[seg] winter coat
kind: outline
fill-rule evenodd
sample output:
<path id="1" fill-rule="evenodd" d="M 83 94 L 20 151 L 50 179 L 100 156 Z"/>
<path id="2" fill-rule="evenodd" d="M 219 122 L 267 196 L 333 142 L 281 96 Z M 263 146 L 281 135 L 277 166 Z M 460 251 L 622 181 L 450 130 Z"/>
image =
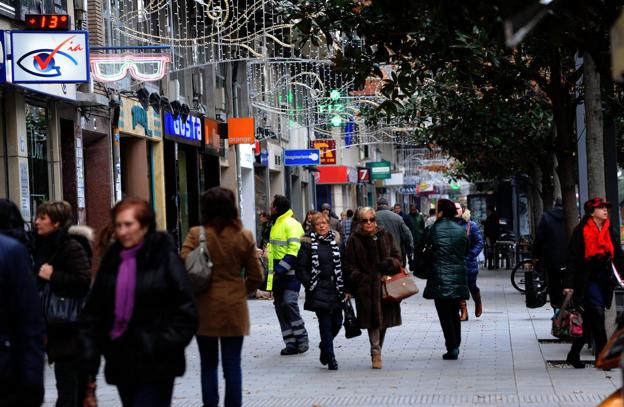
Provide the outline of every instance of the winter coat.
<path id="1" fill-rule="evenodd" d="M 382 302 L 381 272 L 392 274 L 398 270 L 381 270 L 380 266 L 387 258 L 391 257 L 400 261 L 400 253 L 393 244 L 392 234 L 380 228 L 375 235 L 368 235 L 358 230 L 352 234 L 348 242 L 343 264 L 345 277 L 346 291 L 355 297 L 358 322 L 361 328 L 367 329 L 372 328 L 386 328 L 401 325 L 400 303 Z"/>
<path id="2" fill-rule="evenodd" d="M 401 254 L 404 249 L 409 252 L 413 251 L 413 238 L 410 230 L 401 216 L 387 209 L 381 209 L 376 212 L 376 223 L 392 235 L 394 248 Z"/>
<path id="3" fill-rule="evenodd" d="M 0 407 L 16 406 L 29 407 L 40 406 L 43 400 L 44 390 L 43 370 L 44 366 L 44 345 L 45 327 L 39 303 L 39 297 L 34 277 L 32 273 L 32 263 L 27 249 L 18 241 L 8 237 L 0 236 Z"/>
<path id="4" fill-rule="evenodd" d="M 567 265 L 564 275 L 563 288 L 574 288 L 573 301 L 575 305 L 585 305 L 587 291 L 590 281 L 596 283 L 601 289 L 605 307 L 610 308 L 613 296 L 614 284 L 611 278 L 612 271 L 610 261 L 585 260 L 585 245 L 583 233 L 583 228 L 586 222 L 593 221 L 589 218 L 582 221 L 576 226 L 571 237 L 568 250 Z M 622 276 L 624 268 L 624 258 L 617 233 L 613 227 L 610 227 L 610 234 L 614 249 L 613 263 Z"/>
<path id="5" fill-rule="evenodd" d="M 418 247 L 424 234 L 425 228 L 425 219 L 423 215 L 419 213 L 410 213 L 409 216 L 411 218 L 412 226 L 412 234 L 414 242 L 414 247 Z"/>
<path id="6" fill-rule="evenodd" d="M 87 229 L 83 227 L 62 228 L 48 236 L 37 236 L 35 254 L 35 275 L 37 275 L 41 266 L 47 263 L 53 267 L 53 272 L 49 281 L 37 277 L 40 294 L 46 285 L 58 296 L 74 298 L 84 298 L 88 293 L 91 281 L 91 250 L 89 241 L 84 234 Z M 50 363 L 60 359 L 75 358 L 80 352 L 79 328 L 78 324 L 68 324 L 64 325 L 47 325 L 47 344 L 46 349 Z"/>
<path id="7" fill-rule="evenodd" d="M 463 219 L 460 219 L 456 222 L 465 229 L 468 239 L 468 253 L 465 258 L 466 269 L 467 275 L 476 275 L 479 271 L 479 267 L 477 258 L 483 249 L 484 243 L 481 233 L 477 224 L 473 221 L 467 221 Z M 468 225 L 470 225 L 470 229 L 468 232 Z"/>
<path id="8" fill-rule="evenodd" d="M 533 246 L 533 257 L 540 260 L 547 269 L 558 271 L 566 265 L 568 241 L 565 229 L 564 213 L 562 207 L 556 207 L 543 214 L 538 226 L 535 239 Z"/>
<path id="9" fill-rule="evenodd" d="M 137 254 L 137 268 L 135 298 L 133 313 L 127 329 L 119 339 L 112 341 L 110 335 L 114 320 L 116 282 L 121 261 L 120 254 L 122 247 L 117 241 L 110 247 L 104 256 L 83 313 L 83 326 L 81 330 L 84 347 L 84 369 L 87 374 L 96 376 L 102 354 L 106 360 L 105 375 L 108 384 L 139 383 L 151 383 L 183 375 L 185 368 L 184 350 L 197 330 L 197 312 L 186 270 L 176 251 L 171 237 L 163 232 L 152 232 L 146 236 L 142 247 Z"/>
<path id="10" fill-rule="evenodd" d="M 432 246 L 434 262 L 432 272 L 428 279 L 423 296 L 428 299 L 469 299 L 465 258 L 468 251 L 468 240 L 465 229 L 456 223 L 453 219 L 440 218 L 432 227 L 428 235 L 428 239 Z"/>
<path id="11" fill-rule="evenodd" d="M 216 337 L 241 336 L 249 335 L 250 326 L 247 299 L 249 293 L 254 293 L 262 284 L 264 275 L 259 262 L 258 256 L 251 231 L 245 229 L 241 230 L 229 226 L 219 233 L 212 227 L 205 227 L 207 243 L 213 265 L 212 279 L 208 290 L 196 297 L 199 319 L 199 327 L 196 335 Z M 189 232 L 182 247 L 181 255 L 184 260 L 190 252 L 199 246 L 199 237 L 200 227 L 194 227 Z"/>
<path id="12" fill-rule="evenodd" d="M 306 292 L 304 309 L 312 312 L 323 311 L 329 312 L 341 307 L 341 299 L 336 285 L 336 279 L 332 248 L 329 242 L 319 241 L 318 255 L 320 266 L 320 271 L 318 282 L 314 290 L 310 291 L 310 283 L 312 276 L 312 259 L 311 238 L 304 235 L 297 259 L 296 274 L 298 279 L 305 288 Z M 340 249 L 341 241 L 340 234 L 334 232 L 336 235 L 335 239 Z"/>

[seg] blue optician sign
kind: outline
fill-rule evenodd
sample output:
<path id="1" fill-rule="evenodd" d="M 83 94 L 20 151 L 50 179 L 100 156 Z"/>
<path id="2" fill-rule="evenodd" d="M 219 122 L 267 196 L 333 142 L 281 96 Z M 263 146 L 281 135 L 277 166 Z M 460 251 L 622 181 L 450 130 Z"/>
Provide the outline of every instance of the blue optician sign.
<path id="1" fill-rule="evenodd" d="M 284 150 L 284 166 L 293 166 L 316 165 L 320 164 L 320 149 L 305 149 L 303 150 Z"/>
<path id="2" fill-rule="evenodd" d="M 202 126 L 200 118 L 189 115 L 185 123 L 180 116 L 175 121 L 170 112 L 164 112 L 164 120 L 165 136 L 170 139 L 177 141 L 200 145 L 202 140 Z"/>

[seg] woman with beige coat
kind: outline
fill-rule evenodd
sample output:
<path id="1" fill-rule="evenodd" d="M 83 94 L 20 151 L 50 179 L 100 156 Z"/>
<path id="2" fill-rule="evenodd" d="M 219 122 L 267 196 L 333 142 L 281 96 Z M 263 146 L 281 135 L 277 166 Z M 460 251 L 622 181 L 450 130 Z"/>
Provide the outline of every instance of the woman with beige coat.
<path id="1" fill-rule="evenodd" d="M 199 316 L 199 325 L 197 339 L 201 362 L 202 399 L 205 407 L 215 407 L 219 405 L 218 378 L 219 344 L 221 348 L 221 358 L 225 383 L 225 407 L 237 407 L 242 405 L 242 386 L 241 353 L 244 336 L 249 335 L 249 313 L 247 303 L 248 294 L 253 292 L 262 285 L 263 273 L 257 256 L 255 239 L 250 231 L 242 228 L 233 192 L 227 189 L 216 187 L 208 190 L 201 197 L 201 207 L 202 223 L 205 230 L 207 245 L 213 264 L 211 283 L 207 291 L 198 295 L 196 299 Z M 200 226 L 190 229 L 182 248 L 181 255 L 184 259 L 193 250 L 199 246 Z"/>

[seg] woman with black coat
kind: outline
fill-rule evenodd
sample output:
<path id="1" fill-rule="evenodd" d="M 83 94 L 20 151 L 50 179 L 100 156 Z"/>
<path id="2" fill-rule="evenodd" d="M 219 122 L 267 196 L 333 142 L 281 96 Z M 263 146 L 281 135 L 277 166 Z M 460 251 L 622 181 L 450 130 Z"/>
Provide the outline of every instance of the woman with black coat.
<path id="1" fill-rule="evenodd" d="M 82 333 L 85 356 L 84 367 L 90 379 L 89 388 L 93 390 L 95 377 L 99 369 L 101 355 L 106 360 L 105 375 L 107 382 L 117 386 L 124 407 L 170 407 L 175 377 L 183 375 L 185 371 L 185 361 L 184 350 L 197 330 L 197 312 L 186 270 L 168 234 L 155 231 L 155 216 L 149 204 L 142 199 L 128 198 L 115 205 L 112 211 L 116 241 L 112 244 L 103 258 L 83 314 L 84 326 Z"/>
<path id="2" fill-rule="evenodd" d="M 301 247 L 298 255 L 296 273 L 297 277 L 306 290 L 304 309 L 315 312 L 318 318 L 321 341 L 319 346 L 321 350 L 320 359 L 321 364 L 328 365 L 328 370 L 338 370 L 338 365 L 334 355 L 333 340 L 340 330 L 342 323 L 342 302 L 345 297 L 340 239 L 340 234 L 330 229 L 329 217 L 322 213 L 316 213 L 311 216 L 310 221 L 313 231 L 302 238 Z"/>
<path id="3" fill-rule="evenodd" d="M 573 294 L 573 304 L 583 308 L 583 337 L 575 339 L 567 356 L 567 362 L 577 369 L 586 367 L 580 360 L 580 352 L 585 344 L 593 337 L 595 348 L 596 359 L 607 342 L 605 323 L 605 308 L 610 308 L 613 295 L 614 286 L 613 265 L 620 274 L 624 267 L 624 258 L 618 237 L 608 217 L 608 209 L 612 204 L 600 198 L 596 197 L 587 201 L 584 205 L 585 214 L 579 225 L 574 230 L 569 244 L 567 268 L 564 278 L 564 295 Z"/>
<path id="4" fill-rule="evenodd" d="M 34 259 L 34 269 L 38 276 L 38 288 L 43 301 L 52 293 L 57 296 L 75 299 L 84 299 L 88 293 L 91 280 L 90 245 L 86 237 L 76 232 L 76 227 L 71 225 L 72 209 L 69 203 L 62 201 L 54 201 L 41 204 L 37 209 L 35 223 L 36 233 Z M 46 350 L 49 363 L 54 364 L 57 392 L 56 407 L 73 407 L 82 406 L 86 378 L 81 372 L 79 361 L 80 350 L 79 323 L 75 322 L 58 324 L 47 323 L 47 341 Z"/>

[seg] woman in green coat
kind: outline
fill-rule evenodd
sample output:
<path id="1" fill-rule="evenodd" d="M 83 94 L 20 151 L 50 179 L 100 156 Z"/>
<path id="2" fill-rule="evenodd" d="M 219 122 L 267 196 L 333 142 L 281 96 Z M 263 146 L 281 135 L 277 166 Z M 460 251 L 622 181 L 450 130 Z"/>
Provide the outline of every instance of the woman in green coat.
<path id="1" fill-rule="evenodd" d="M 457 224 L 454 220 L 456 210 L 453 202 L 445 199 L 439 199 L 437 207 L 437 219 L 428 234 L 427 239 L 432 248 L 433 254 L 433 266 L 431 274 L 428 279 L 423 296 L 427 299 L 433 299 L 444 335 L 447 352 L 442 357 L 446 360 L 457 360 L 461 341 L 460 308 L 460 301 L 469 299 L 465 261 L 468 245 L 468 239 L 465 229 Z"/>

